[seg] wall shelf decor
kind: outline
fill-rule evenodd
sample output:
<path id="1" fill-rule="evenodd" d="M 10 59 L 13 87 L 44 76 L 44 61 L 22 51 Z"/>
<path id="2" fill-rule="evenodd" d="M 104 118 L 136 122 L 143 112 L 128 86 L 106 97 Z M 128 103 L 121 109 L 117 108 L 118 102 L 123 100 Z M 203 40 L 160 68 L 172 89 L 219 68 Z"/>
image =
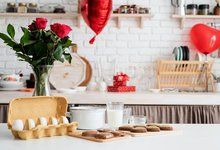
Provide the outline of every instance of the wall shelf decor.
<path id="1" fill-rule="evenodd" d="M 184 28 L 185 20 L 188 19 L 215 19 L 213 20 L 217 19 L 220 19 L 220 16 L 212 15 L 187 15 L 183 16 L 179 15 L 172 15 L 172 18 L 179 19 L 180 21 L 180 28 L 183 29 Z"/>

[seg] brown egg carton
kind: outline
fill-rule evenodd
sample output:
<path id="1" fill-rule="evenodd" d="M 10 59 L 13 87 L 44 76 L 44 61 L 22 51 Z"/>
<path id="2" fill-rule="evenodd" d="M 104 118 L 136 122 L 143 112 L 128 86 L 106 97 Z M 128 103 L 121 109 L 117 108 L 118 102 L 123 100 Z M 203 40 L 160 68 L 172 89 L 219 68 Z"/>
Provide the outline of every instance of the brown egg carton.
<path id="1" fill-rule="evenodd" d="M 20 139 L 24 140 L 33 139 L 38 139 L 44 137 L 60 136 L 67 135 L 68 132 L 73 132 L 75 131 L 77 127 L 77 123 L 73 122 L 73 123 L 66 124 L 62 124 L 55 126 L 56 125 L 51 125 L 44 127 L 40 125 L 34 128 L 29 130 L 17 131 L 11 130 L 14 137 Z"/>
<path id="2" fill-rule="evenodd" d="M 62 97 L 54 96 L 56 97 L 40 97 L 24 98 L 20 98 L 12 100 L 9 104 L 8 121 L 8 127 L 11 131 L 15 138 L 18 138 L 23 140 L 34 139 L 45 137 L 58 136 L 67 135 L 68 132 L 72 132 L 76 130 L 78 123 L 75 122 L 63 124 L 61 120 L 61 117 L 66 115 L 67 109 L 67 102 L 66 98 Z M 19 119 L 24 123 L 24 130 L 20 131 L 16 131 L 12 129 L 13 122 Z M 39 121 L 39 117 L 44 117 L 47 121 L 49 123 L 48 126 L 44 126 L 40 125 Z M 28 119 L 32 119 L 36 123 L 36 127 L 29 129 L 27 121 Z M 52 117 L 56 118 L 60 121 L 58 125 L 52 125 L 50 118 Z"/>

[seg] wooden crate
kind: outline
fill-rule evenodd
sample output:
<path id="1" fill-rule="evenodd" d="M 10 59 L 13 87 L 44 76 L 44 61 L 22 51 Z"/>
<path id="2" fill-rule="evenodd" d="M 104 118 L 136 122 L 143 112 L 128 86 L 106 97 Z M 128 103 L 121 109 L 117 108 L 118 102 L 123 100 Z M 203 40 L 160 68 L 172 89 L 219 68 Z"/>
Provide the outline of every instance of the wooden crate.
<path id="1" fill-rule="evenodd" d="M 214 85 L 211 71 L 213 62 L 199 61 L 169 61 L 161 60 L 157 62 L 157 85 L 159 89 L 168 88 L 175 88 L 179 89 L 196 91 L 197 90 L 201 91 L 202 90 L 207 90 L 210 86 L 213 92 L 214 90 Z"/>

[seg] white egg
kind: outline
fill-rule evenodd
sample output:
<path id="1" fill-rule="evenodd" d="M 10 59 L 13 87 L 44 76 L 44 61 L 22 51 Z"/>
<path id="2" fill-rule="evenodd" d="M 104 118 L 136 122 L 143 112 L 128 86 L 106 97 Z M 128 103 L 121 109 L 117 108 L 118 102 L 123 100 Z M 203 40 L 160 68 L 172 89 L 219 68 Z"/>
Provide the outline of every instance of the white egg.
<path id="1" fill-rule="evenodd" d="M 62 123 L 65 124 L 69 124 L 69 123 L 68 119 L 64 116 L 62 116 Z"/>
<path id="2" fill-rule="evenodd" d="M 58 120 L 56 118 L 52 117 L 51 119 L 52 125 L 58 125 Z"/>
<path id="3" fill-rule="evenodd" d="M 18 119 L 16 120 L 15 120 L 12 126 L 12 129 L 16 131 L 22 131 L 24 128 L 24 124 L 22 120 Z"/>
<path id="4" fill-rule="evenodd" d="M 40 125 L 45 126 L 47 126 L 47 119 L 45 117 L 41 117 L 39 118 L 40 122 Z"/>
<path id="5" fill-rule="evenodd" d="M 29 129 L 35 128 L 36 124 L 35 126 L 35 123 L 33 119 L 28 119 L 28 125 Z"/>

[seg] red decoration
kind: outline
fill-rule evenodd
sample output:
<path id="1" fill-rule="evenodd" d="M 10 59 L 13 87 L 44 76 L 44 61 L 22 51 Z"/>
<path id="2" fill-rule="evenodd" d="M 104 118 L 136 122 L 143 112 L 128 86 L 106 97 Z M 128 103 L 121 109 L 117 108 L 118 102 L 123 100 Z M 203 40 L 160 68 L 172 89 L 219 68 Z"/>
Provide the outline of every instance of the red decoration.
<path id="1" fill-rule="evenodd" d="M 213 52 L 219 48 L 220 48 L 220 31 L 203 24 L 197 24 L 191 29 L 191 33 L 190 34 L 192 42 L 198 50 L 200 52 L 206 55 L 207 55 Z"/>
<path id="2" fill-rule="evenodd" d="M 136 91 L 136 87 L 134 86 L 121 86 L 117 87 L 113 86 L 108 86 L 107 90 L 108 88 L 108 92 L 135 92 Z"/>
<path id="3" fill-rule="evenodd" d="M 95 38 L 103 29 L 106 25 L 110 17 L 110 15 L 112 11 L 112 0 L 81 0 L 80 4 L 81 8 L 81 13 L 83 17 L 83 18 L 86 23 L 96 34 L 90 41 L 90 44 L 93 44 L 95 40 Z"/>
<path id="4" fill-rule="evenodd" d="M 73 30 L 67 25 L 58 23 L 54 23 L 54 24 L 50 26 L 52 31 L 59 37 L 62 39 L 65 37 L 69 36 L 67 35 Z"/>

